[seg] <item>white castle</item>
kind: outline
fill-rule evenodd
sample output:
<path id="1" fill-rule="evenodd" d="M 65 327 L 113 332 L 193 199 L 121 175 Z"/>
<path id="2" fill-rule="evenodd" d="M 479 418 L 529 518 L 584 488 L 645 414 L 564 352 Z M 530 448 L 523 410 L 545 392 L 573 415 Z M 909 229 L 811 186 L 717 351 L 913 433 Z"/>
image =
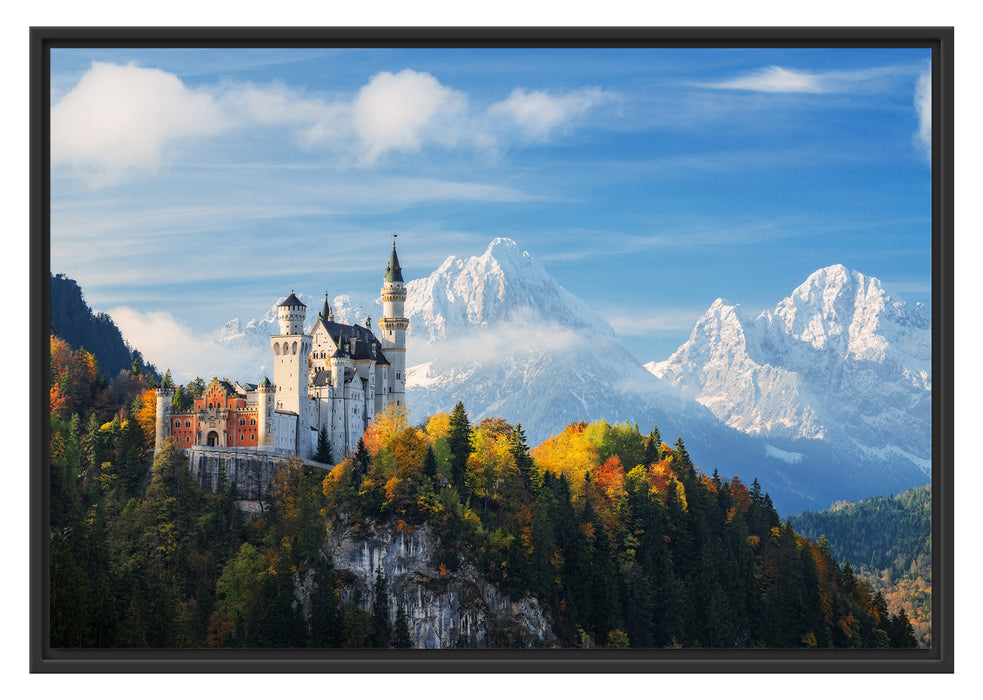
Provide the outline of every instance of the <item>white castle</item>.
<path id="1" fill-rule="evenodd" d="M 410 321 L 403 316 L 406 291 L 394 244 L 382 287 L 383 317 L 379 322 L 381 339 L 375 336 L 369 327 L 336 323 L 327 299 L 310 334 L 302 330 L 307 308 L 292 292 L 278 307 L 279 334 L 270 337 L 274 366 L 272 383 L 267 377 L 257 386 L 213 378 L 190 412 L 172 411 L 173 388 L 157 389 L 156 450 L 160 450 L 169 438 L 184 450 L 199 446 L 298 456 L 309 460 L 315 453 L 320 430 L 324 427 L 331 441 L 334 461 L 352 452 L 372 418 L 389 405 L 405 405 L 406 332 Z"/>

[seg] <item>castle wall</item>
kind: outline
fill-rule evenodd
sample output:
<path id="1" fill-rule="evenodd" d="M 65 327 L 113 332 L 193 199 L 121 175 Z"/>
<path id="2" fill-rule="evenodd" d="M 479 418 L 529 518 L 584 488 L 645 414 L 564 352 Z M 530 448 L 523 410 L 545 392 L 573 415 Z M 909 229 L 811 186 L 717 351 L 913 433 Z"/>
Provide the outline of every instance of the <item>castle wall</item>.
<path id="1" fill-rule="evenodd" d="M 257 451 L 235 450 L 223 448 L 211 448 L 198 446 L 189 450 L 189 475 L 198 486 L 219 494 L 234 485 L 239 500 L 262 500 L 267 494 L 270 482 L 276 471 L 284 466 L 291 457 L 286 455 L 276 455 Z"/>

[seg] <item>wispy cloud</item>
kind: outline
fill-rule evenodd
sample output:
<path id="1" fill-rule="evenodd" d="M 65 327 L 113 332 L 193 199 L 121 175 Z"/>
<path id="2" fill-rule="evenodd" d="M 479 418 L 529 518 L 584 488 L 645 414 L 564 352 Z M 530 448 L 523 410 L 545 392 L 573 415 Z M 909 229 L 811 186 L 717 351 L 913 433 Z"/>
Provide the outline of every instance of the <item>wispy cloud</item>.
<path id="1" fill-rule="evenodd" d="M 877 84 L 891 77 L 910 73 L 910 66 L 887 66 L 845 71 L 812 71 L 789 68 L 773 65 L 721 81 L 693 83 L 696 86 L 711 89 L 734 90 L 769 93 L 803 93 L 816 94 L 845 92 L 863 84 Z"/>
<path id="2" fill-rule="evenodd" d="M 545 140 L 556 130 L 568 127 L 578 119 L 610 97 L 606 92 L 598 88 L 586 88 L 565 93 L 556 94 L 545 91 L 528 91 L 517 87 L 506 100 L 493 104 L 488 111 L 489 119 L 505 121 L 509 127 L 518 129 L 524 137 L 534 140 Z"/>
<path id="3" fill-rule="evenodd" d="M 709 83 L 696 83 L 700 87 L 716 89 L 743 90 L 762 92 L 777 92 L 822 93 L 830 91 L 824 85 L 824 80 L 822 75 L 774 66 L 770 66 L 748 74 L 722 81 Z"/>

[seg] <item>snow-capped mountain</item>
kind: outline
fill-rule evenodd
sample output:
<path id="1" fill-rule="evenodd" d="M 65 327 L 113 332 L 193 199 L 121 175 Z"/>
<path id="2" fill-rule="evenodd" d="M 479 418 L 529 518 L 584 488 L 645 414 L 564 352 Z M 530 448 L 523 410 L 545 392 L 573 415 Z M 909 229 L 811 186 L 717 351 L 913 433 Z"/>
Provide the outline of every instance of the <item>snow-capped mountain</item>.
<path id="1" fill-rule="evenodd" d="M 213 334 L 213 342 L 229 356 L 235 368 L 246 373 L 244 381 L 258 382 L 264 374 L 270 372 L 270 336 L 280 333 L 277 317 L 277 306 L 285 300 L 285 296 L 275 300 L 260 319 L 253 318 L 244 324 L 239 318 L 232 319 Z M 370 300 L 355 300 L 348 295 L 339 295 L 329 302 L 335 319 L 342 323 L 363 323 L 367 315 L 373 315 L 366 310 L 375 308 Z M 307 306 L 304 331 L 310 331 L 317 319 L 318 313 L 322 310 L 324 298 L 317 299 L 305 293 L 296 293 L 297 297 Z"/>
<path id="2" fill-rule="evenodd" d="M 931 453 L 931 316 L 922 304 L 911 305 L 887 293 L 878 279 L 836 265 L 818 270 L 772 310 L 749 319 L 739 307 L 718 299 L 697 323 L 688 341 L 666 360 L 645 365 L 653 374 L 686 391 L 727 425 L 747 433 L 772 438 L 824 440 L 876 462 L 915 465 L 928 475 Z"/>
<path id="3" fill-rule="evenodd" d="M 664 420 L 672 407 L 678 415 L 704 412 L 681 399 L 677 391 L 648 374 L 640 362 L 617 340 L 611 327 L 581 300 L 559 285 L 528 252 L 521 251 L 512 239 L 495 238 L 482 255 L 463 260 L 450 256 L 431 276 L 408 283 L 406 313 L 410 321 L 408 358 L 425 360 L 411 365 L 407 372 L 407 401 L 415 420 L 437 411 L 449 411 L 462 400 L 473 422 L 494 415 L 522 424 L 533 445 L 578 420 L 634 421 L 646 432 L 657 415 Z"/>
<path id="4" fill-rule="evenodd" d="M 718 300 L 696 326 L 689 341 L 665 362 L 643 366 L 620 342 L 609 325 L 508 238 L 495 238 L 481 256 L 449 258 L 429 276 L 408 282 L 405 312 L 411 321 L 408 336 L 407 401 L 414 422 L 463 402 L 473 423 L 494 415 L 522 424 L 532 446 L 576 421 L 631 421 L 646 433 L 656 424 L 668 444 L 681 435 L 694 461 L 707 471 L 759 480 L 783 515 L 827 507 L 834 501 L 892 494 L 925 482 L 930 436 L 929 314 L 919 306 L 910 307 L 886 294 L 877 281 L 838 267 L 819 271 L 774 310 L 749 321 L 738 308 Z M 229 367 L 248 366 L 244 381 L 257 381 L 269 370 L 269 335 L 278 333 L 276 299 L 261 319 L 228 322 L 216 335 L 216 345 L 228 351 Z M 331 303 L 336 318 L 346 324 L 380 316 L 377 300 L 338 296 Z M 308 308 L 307 330 L 314 324 L 324 300 L 298 293 Z"/>

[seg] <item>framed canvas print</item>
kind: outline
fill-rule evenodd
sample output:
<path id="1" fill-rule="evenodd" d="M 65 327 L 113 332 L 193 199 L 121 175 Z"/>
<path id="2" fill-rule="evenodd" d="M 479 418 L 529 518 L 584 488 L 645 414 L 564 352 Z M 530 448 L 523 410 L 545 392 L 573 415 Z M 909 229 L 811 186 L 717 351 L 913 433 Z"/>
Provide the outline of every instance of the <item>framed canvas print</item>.
<path id="1" fill-rule="evenodd" d="M 944 28 L 782 29 L 40 29 L 32 29 L 32 669 L 36 671 L 834 671 L 947 672 L 952 670 L 952 30 Z"/>

